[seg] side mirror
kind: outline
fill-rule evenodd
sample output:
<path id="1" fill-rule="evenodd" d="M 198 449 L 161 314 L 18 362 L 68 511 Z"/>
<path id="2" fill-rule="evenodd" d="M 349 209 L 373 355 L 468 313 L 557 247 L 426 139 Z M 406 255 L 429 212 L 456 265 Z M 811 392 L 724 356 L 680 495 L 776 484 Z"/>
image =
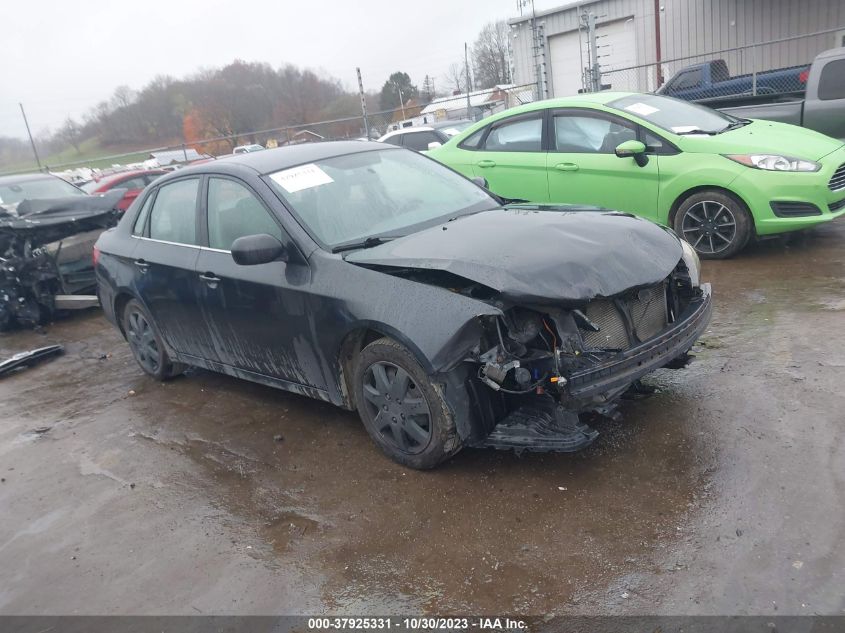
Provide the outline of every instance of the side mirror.
<path id="1" fill-rule="evenodd" d="M 645 166 L 648 162 L 648 157 L 646 154 L 646 148 L 645 144 L 637 140 L 630 140 L 622 143 L 615 148 L 615 153 L 617 157 L 624 158 L 628 158 L 633 157 L 636 163 L 641 167 Z"/>
<path id="2" fill-rule="evenodd" d="M 483 177 L 476 176 L 476 177 L 471 178 L 471 181 L 480 187 L 485 188 L 483 189 L 488 189 L 488 181 Z"/>
<path id="3" fill-rule="evenodd" d="M 255 265 L 267 263 L 274 261 L 289 261 L 285 248 L 277 238 L 267 234 L 257 234 L 240 237 L 231 244 L 231 254 L 234 261 L 240 265 Z"/>
<path id="4" fill-rule="evenodd" d="M 428 143 L 428 151 L 433 150 L 438 148 L 442 146 L 442 143 L 437 141 L 433 141 Z"/>

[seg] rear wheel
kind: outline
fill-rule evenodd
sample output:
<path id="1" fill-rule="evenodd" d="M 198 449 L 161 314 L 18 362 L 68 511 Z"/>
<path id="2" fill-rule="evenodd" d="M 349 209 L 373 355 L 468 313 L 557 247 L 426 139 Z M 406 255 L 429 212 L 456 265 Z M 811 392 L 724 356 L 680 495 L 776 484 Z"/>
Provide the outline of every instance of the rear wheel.
<path id="1" fill-rule="evenodd" d="M 697 192 L 685 200 L 679 207 L 674 220 L 674 228 L 677 234 L 691 244 L 702 259 L 722 259 L 731 257 L 740 251 L 748 242 L 752 234 L 752 220 L 744 204 L 735 198 L 716 189 Z"/>
<path id="2" fill-rule="evenodd" d="M 429 469 L 458 451 L 461 447 L 453 419 L 442 396 L 429 380 L 425 372 L 409 351 L 391 339 L 382 338 L 366 346 L 360 353 L 354 376 L 356 401 L 359 414 L 369 434 L 382 451 L 397 462 L 416 469 Z"/>
<path id="3" fill-rule="evenodd" d="M 134 357 L 144 372 L 158 380 L 165 380 L 180 374 L 185 370 L 184 365 L 172 362 L 167 354 L 152 318 L 142 304 L 133 298 L 126 305 L 123 312 L 123 328 Z"/>

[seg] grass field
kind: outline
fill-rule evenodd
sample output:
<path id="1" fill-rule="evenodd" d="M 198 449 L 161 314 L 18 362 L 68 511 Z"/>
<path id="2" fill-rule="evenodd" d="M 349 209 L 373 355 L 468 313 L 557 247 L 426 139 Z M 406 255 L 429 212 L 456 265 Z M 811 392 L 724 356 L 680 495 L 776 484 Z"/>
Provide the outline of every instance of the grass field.
<path id="1" fill-rule="evenodd" d="M 125 150 L 118 147 L 104 147 L 100 145 L 99 139 L 95 137 L 82 142 L 78 151 L 72 147 L 67 148 L 63 151 L 45 156 L 40 156 L 42 165 L 52 170 L 61 170 L 72 167 L 79 167 L 106 168 L 118 163 L 122 164 L 139 162 L 149 158 L 148 152 L 138 152 L 110 159 L 103 159 L 102 157 L 120 154 Z M 30 161 L 0 165 L 0 173 L 8 172 L 37 171 L 37 165 L 34 158 Z M 86 161 L 77 165 L 64 166 L 68 163 L 76 163 L 80 161 Z"/>

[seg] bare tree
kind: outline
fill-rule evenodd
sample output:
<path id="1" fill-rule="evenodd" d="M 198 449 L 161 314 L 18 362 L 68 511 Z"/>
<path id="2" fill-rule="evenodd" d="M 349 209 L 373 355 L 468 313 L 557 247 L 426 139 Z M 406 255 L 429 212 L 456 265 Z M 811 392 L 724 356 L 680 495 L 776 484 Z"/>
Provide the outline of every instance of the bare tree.
<path id="1" fill-rule="evenodd" d="M 76 121 L 69 117 L 65 121 L 61 128 L 57 132 L 55 136 L 60 140 L 70 144 L 73 146 L 77 153 L 79 153 L 80 149 L 79 145 L 81 140 L 82 128 Z"/>
<path id="2" fill-rule="evenodd" d="M 461 62 L 453 62 L 447 70 L 443 78 L 444 84 L 449 91 L 460 93 L 465 91 L 467 85 L 465 64 Z"/>
<path id="3" fill-rule="evenodd" d="M 115 90 L 112 99 L 113 104 L 115 108 L 126 107 L 132 104 L 135 100 L 137 96 L 136 92 L 126 85 L 120 85 Z"/>
<path id="4" fill-rule="evenodd" d="M 509 79 L 509 71 L 507 59 L 508 33 L 507 23 L 503 20 L 495 22 L 489 22 L 481 30 L 473 46 L 472 55 L 474 77 L 476 88 L 483 89 L 492 88 L 497 85 L 508 83 Z"/>

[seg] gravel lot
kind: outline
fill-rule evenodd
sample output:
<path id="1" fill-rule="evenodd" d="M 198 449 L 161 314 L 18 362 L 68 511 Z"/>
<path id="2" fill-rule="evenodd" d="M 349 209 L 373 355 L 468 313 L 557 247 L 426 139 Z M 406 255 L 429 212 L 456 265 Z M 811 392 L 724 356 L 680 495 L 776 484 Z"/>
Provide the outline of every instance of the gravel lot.
<path id="1" fill-rule="evenodd" d="M 384 458 L 371 443 L 355 415 L 308 399 L 199 370 L 164 385 L 144 378 L 118 333 L 96 311 L 77 315 L 36 332 L 17 332 L 0 336 L 0 356 L 54 342 L 66 344 L 66 355 L 0 381 L 0 614 L 453 613 L 845 614 L 845 270 L 845 221 L 788 240 L 762 243 L 732 261 L 704 263 L 704 278 L 713 283 L 715 307 L 712 325 L 696 348 L 697 360 L 684 371 L 661 370 L 649 379 L 659 392 L 623 407 L 624 421 L 598 423 L 602 436 L 589 450 L 573 455 L 524 455 L 467 449 L 435 472 L 411 472 Z"/>

